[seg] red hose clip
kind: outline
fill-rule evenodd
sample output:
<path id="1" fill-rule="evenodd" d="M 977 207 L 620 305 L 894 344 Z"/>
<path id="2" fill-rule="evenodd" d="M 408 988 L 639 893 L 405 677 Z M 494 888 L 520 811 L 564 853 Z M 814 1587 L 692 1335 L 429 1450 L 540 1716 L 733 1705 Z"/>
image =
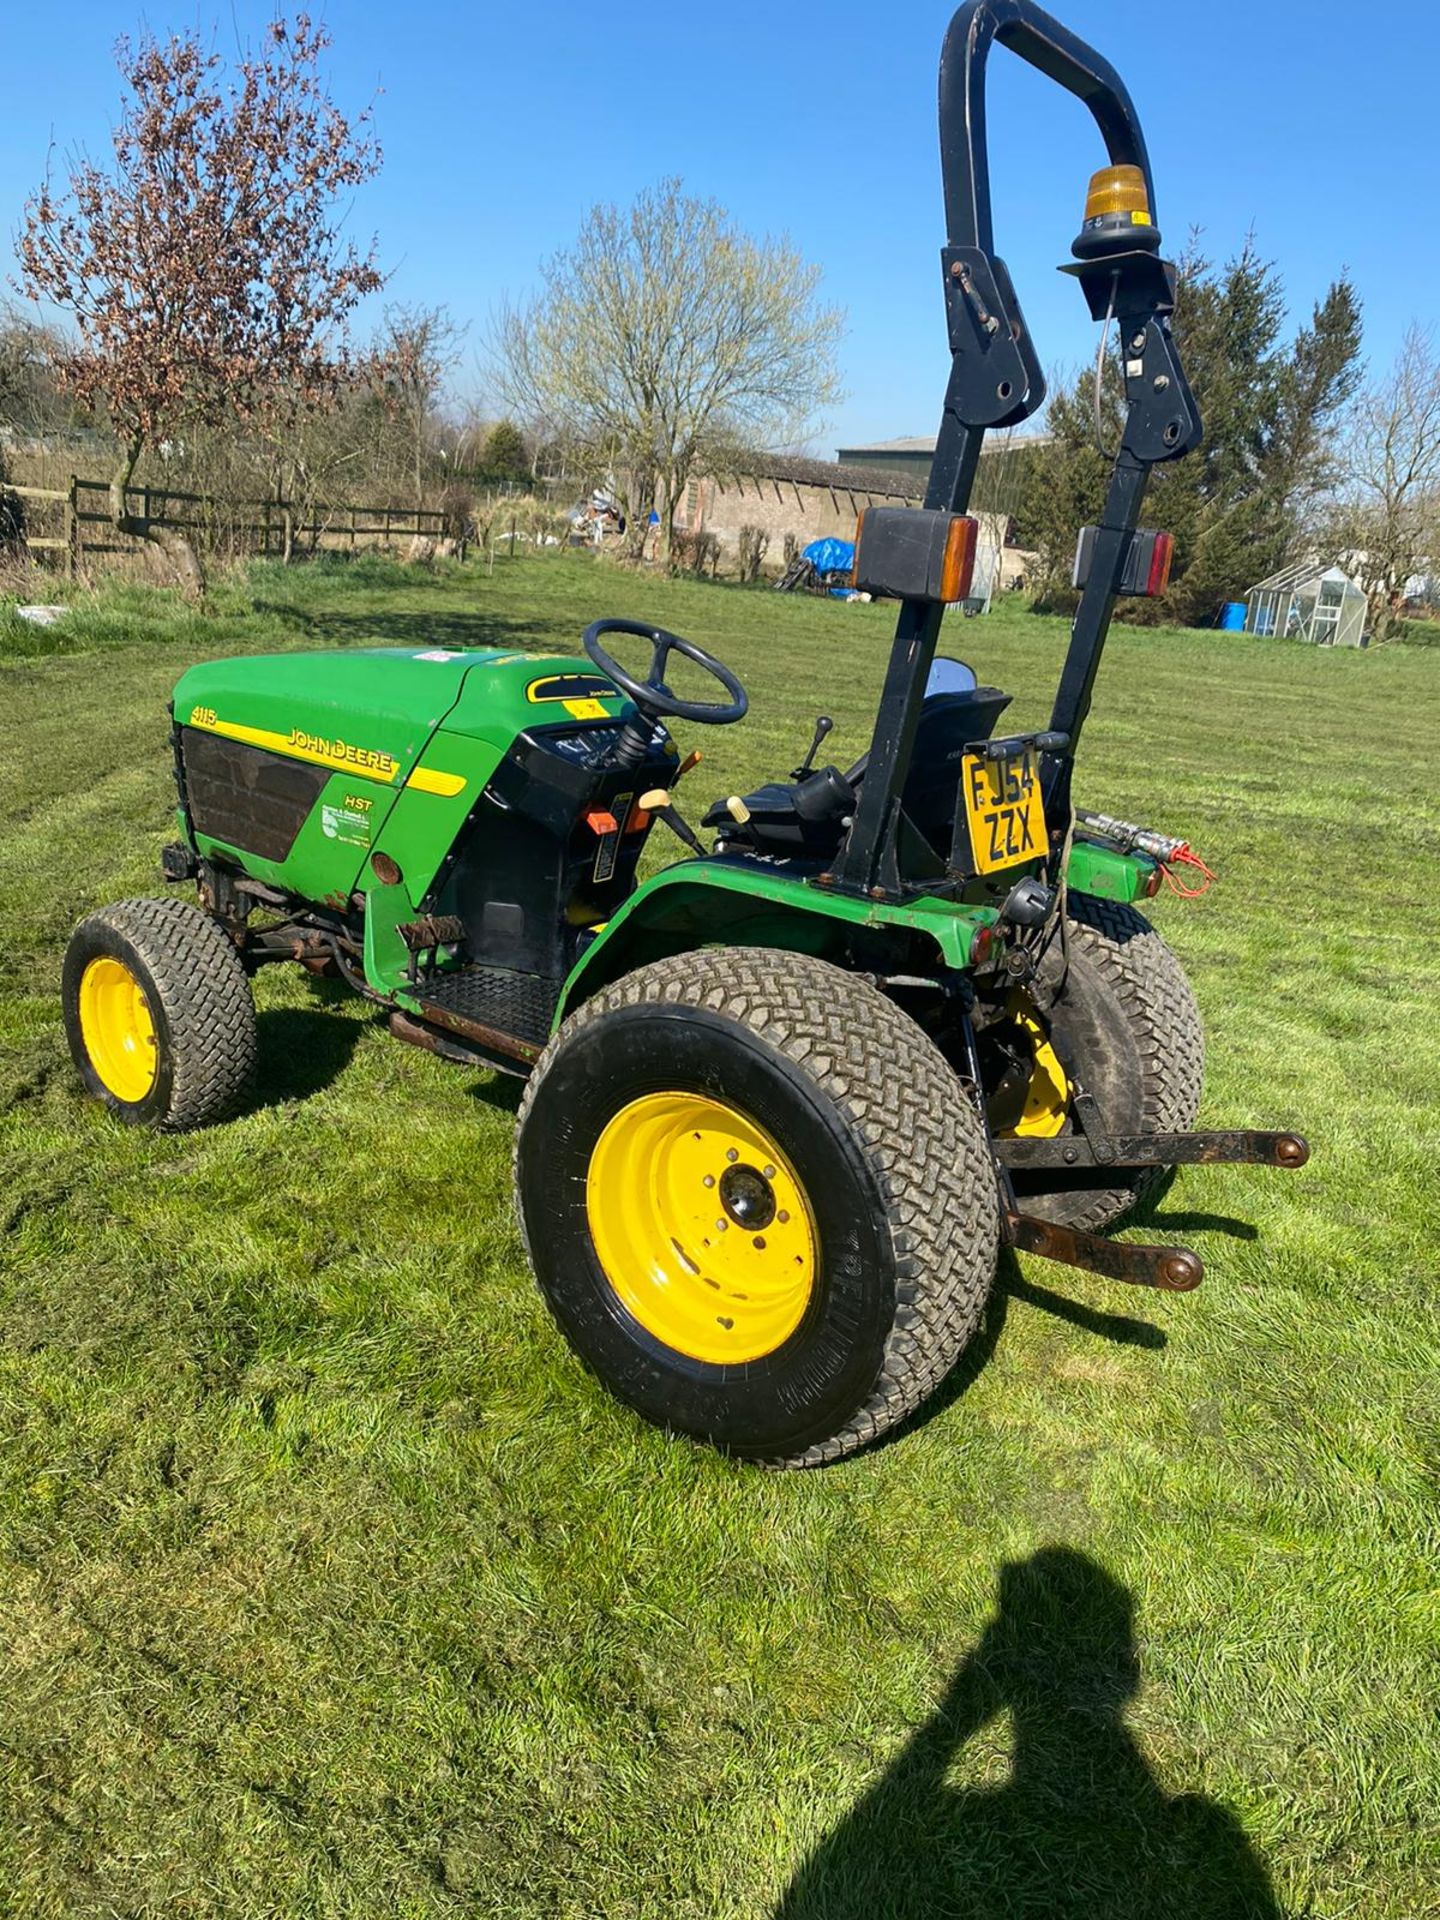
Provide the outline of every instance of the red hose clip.
<path id="1" fill-rule="evenodd" d="M 1166 883 L 1179 897 L 1190 899 L 1202 897 L 1218 877 L 1199 856 L 1194 853 L 1187 843 L 1181 843 L 1168 860 L 1160 862 Z M 1192 886 L 1177 877 L 1173 869 L 1181 865 L 1199 871 L 1200 883 Z"/>

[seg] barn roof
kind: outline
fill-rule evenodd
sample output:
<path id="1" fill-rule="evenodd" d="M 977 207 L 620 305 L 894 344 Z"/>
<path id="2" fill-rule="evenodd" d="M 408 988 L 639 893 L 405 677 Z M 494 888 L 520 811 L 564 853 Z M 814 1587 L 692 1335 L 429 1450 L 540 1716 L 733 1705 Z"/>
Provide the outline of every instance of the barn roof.
<path id="1" fill-rule="evenodd" d="M 910 500 L 923 499 L 926 484 L 919 475 L 872 467 L 860 467 L 790 455 L 757 454 L 751 457 L 736 470 L 744 478 L 769 479 L 842 491 L 851 491 Z"/>

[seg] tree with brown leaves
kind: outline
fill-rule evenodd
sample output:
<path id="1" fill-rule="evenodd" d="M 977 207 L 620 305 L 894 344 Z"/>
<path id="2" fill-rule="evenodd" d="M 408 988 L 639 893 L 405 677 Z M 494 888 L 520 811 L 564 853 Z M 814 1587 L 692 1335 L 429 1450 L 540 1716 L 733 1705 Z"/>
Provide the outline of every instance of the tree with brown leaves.
<path id="1" fill-rule="evenodd" d="M 383 285 L 372 248 L 363 254 L 340 237 L 338 201 L 377 172 L 380 158 L 367 110 L 351 121 L 331 101 L 319 68 L 330 36 L 304 14 L 269 25 L 264 52 L 238 60 L 232 72 L 193 35 L 119 42 L 117 58 L 127 94 L 108 169 L 77 160 L 61 195 L 47 182 L 27 204 L 19 250 L 25 290 L 67 311 L 78 336 L 57 370 L 76 400 L 105 411 L 120 444 L 109 496 L 115 529 L 156 543 L 194 592 L 205 585 L 199 557 L 185 536 L 130 513 L 126 492 L 145 448 L 228 423 L 263 426 L 280 411 L 329 405 L 352 369 L 346 327 L 357 302 Z"/>

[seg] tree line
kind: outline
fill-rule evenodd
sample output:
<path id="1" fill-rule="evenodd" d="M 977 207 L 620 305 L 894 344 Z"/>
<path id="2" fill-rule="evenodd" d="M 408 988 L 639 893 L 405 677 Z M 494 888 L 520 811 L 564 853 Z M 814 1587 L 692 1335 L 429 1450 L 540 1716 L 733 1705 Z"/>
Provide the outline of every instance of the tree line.
<path id="1" fill-rule="evenodd" d="M 135 516 L 128 484 L 147 461 L 210 493 L 289 500 L 300 510 L 363 490 L 463 510 L 465 482 L 524 484 L 551 469 L 615 495 L 635 549 L 653 524 L 662 562 L 693 479 L 742 468 L 755 452 L 796 446 L 841 393 L 836 361 L 844 317 L 821 299 L 820 272 L 787 241 L 746 235 L 719 206 L 666 179 L 625 208 L 592 208 L 572 245 L 543 262 L 532 298 L 504 304 L 478 343 L 491 405 L 456 408 L 449 391 L 467 336 L 444 309 L 388 305 L 368 340 L 354 338 L 359 312 L 386 288 L 377 245 L 344 237 L 340 209 L 382 164 L 370 109 L 342 112 L 324 81 L 328 30 L 302 15 L 272 20 L 259 49 L 227 64 L 193 33 L 119 43 L 123 103 L 106 165 L 78 161 L 60 183 L 47 178 L 27 204 L 19 242 L 22 293 L 65 316 L 57 327 L 18 309 L 0 320 L 0 421 L 40 432 L 89 422 L 112 444 L 111 515 L 117 529 L 158 546 L 192 588 L 204 584 L 200 559 L 185 536 Z M 1366 586 L 1376 633 L 1392 631 L 1440 553 L 1440 367 L 1430 335 L 1415 328 L 1388 373 L 1366 372 L 1358 292 L 1341 273 L 1301 326 L 1289 332 L 1281 276 L 1252 241 L 1223 263 L 1186 250 L 1174 323 L 1206 424 L 1201 451 L 1156 473 L 1149 518 L 1176 536 L 1175 564 L 1166 600 L 1129 606 L 1131 615 L 1201 623 L 1282 563 L 1308 555 L 1339 561 Z M 1038 554 L 1031 584 L 1039 605 L 1065 607 L 1077 528 L 1097 518 L 1122 406 L 1114 340 L 1094 371 L 1058 382 L 1043 423 L 1051 437 L 1028 453 L 1014 511 L 1019 542 Z"/>
<path id="2" fill-rule="evenodd" d="M 1128 603 L 1126 617 L 1207 626 L 1221 607 L 1287 563 L 1307 558 L 1342 566 L 1368 592 L 1372 635 L 1382 639 L 1401 626 L 1408 599 L 1429 595 L 1429 575 L 1440 570 L 1440 368 L 1430 335 L 1412 327 L 1392 368 L 1371 376 L 1364 365 L 1361 302 L 1352 281 L 1342 272 L 1294 333 L 1286 332 L 1286 303 L 1280 273 L 1251 238 L 1232 259 L 1213 263 L 1193 244 L 1182 257 L 1173 325 L 1204 420 L 1205 440 L 1195 455 L 1155 471 L 1147 500 L 1146 521 L 1173 534 L 1176 544 L 1169 591 L 1163 600 Z M 1098 372 L 1089 368 L 1059 385 L 1044 422 L 1052 438 L 1028 458 L 1016 517 L 1018 542 L 1039 556 L 1034 589 L 1040 605 L 1069 609 L 1077 598 L 1069 583 L 1077 528 L 1097 520 L 1123 415 L 1123 391 L 1115 356 L 1107 355 Z"/>

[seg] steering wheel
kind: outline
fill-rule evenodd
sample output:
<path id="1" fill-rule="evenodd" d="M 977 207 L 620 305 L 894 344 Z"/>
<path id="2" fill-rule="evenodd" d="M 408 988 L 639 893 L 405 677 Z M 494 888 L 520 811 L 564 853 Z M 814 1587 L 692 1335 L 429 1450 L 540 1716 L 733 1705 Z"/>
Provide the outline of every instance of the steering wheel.
<path id="1" fill-rule="evenodd" d="M 588 656 L 645 714 L 670 716 L 701 724 L 732 724 L 742 719 L 748 710 L 748 696 L 738 677 L 724 664 L 695 643 L 663 629 L 630 620 L 604 619 L 593 622 L 584 632 L 583 643 Z M 703 702 L 678 698 L 665 684 L 665 670 L 671 652 L 677 653 L 715 677 L 730 697 L 727 702 Z M 639 681 L 619 665 L 601 644 L 601 637 L 614 632 L 648 640 L 653 649 L 648 676 Z"/>

